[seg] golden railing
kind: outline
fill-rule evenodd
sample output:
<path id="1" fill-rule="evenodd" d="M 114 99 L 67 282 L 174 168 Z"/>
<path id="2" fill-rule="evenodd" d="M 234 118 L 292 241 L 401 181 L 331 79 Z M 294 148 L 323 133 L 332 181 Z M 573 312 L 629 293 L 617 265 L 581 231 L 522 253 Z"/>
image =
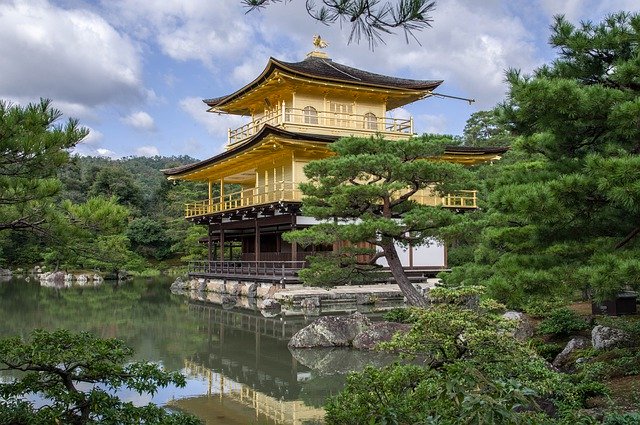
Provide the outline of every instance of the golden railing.
<path id="1" fill-rule="evenodd" d="M 477 191 L 473 190 L 462 190 L 454 192 L 443 197 L 438 197 L 429 189 L 423 189 L 411 197 L 411 199 L 422 205 L 439 206 L 443 206 L 449 208 L 465 208 L 472 209 L 477 208 Z"/>
<path id="2" fill-rule="evenodd" d="M 288 202 L 299 202 L 303 199 L 297 183 L 282 181 L 267 186 L 247 189 L 226 194 L 224 196 L 186 204 L 185 218 L 223 212 L 242 208 L 283 201 Z M 449 208 L 459 208 L 470 209 L 477 208 L 477 191 L 471 190 L 463 190 L 441 197 L 436 196 L 430 189 L 423 189 L 410 198 L 423 205 L 442 206 Z"/>
<path id="3" fill-rule="evenodd" d="M 317 132 L 323 134 L 327 132 L 333 133 L 331 128 L 348 135 L 344 130 L 349 130 L 355 134 L 373 134 L 377 133 L 401 135 L 409 136 L 413 134 L 413 118 L 404 119 L 385 117 L 377 117 L 373 115 L 363 115 L 325 111 L 317 111 L 312 114 L 302 109 L 292 108 L 279 108 L 279 109 L 240 127 L 236 129 L 229 129 L 228 134 L 229 145 L 240 143 L 258 132 L 266 123 L 275 126 L 285 126 L 289 124 L 312 128 Z"/>
<path id="4" fill-rule="evenodd" d="M 301 201 L 302 195 L 296 184 L 292 182 L 280 181 L 267 186 L 246 189 L 239 191 L 230 193 L 223 196 L 201 201 L 186 204 L 186 210 L 185 214 L 187 218 L 195 216 L 204 215 L 222 212 L 241 208 L 282 201 L 287 201 L 292 202 Z"/>

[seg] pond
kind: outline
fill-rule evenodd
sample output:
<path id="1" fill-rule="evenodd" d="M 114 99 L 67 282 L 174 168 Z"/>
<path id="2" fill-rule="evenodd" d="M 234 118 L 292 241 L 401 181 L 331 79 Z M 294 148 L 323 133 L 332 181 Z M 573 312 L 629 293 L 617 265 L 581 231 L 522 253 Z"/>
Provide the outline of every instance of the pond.
<path id="1" fill-rule="evenodd" d="M 286 346 L 290 336 L 314 318 L 263 317 L 259 311 L 224 309 L 220 306 L 190 300 L 185 296 L 172 295 L 169 289 L 170 281 L 163 279 L 136 280 L 122 284 L 108 283 L 93 287 L 54 288 L 16 279 L 0 284 L 0 336 L 27 335 L 34 328 L 54 329 L 64 328 L 76 331 L 90 331 L 103 338 L 117 337 L 127 342 L 136 352 L 135 359 L 161 362 L 167 370 L 179 370 L 187 376 L 187 386 L 183 388 L 170 387 L 162 389 L 153 397 L 132 392 L 121 392 L 119 397 L 137 403 L 155 402 L 195 414 L 207 424 L 321 424 L 324 413 L 322 407 L 326 397 L 339 391 L 344 384 L 344 371 L 351 368 L 350 363 L 366 364 L 370 358 L 358 354 L 335 351 L 313 351 L 311 360 L 292 355 Z M 339 365 L 343 369 L 337 374 L 331 365 Z M 311 368 L 304 364 L 317 364 Z"/>

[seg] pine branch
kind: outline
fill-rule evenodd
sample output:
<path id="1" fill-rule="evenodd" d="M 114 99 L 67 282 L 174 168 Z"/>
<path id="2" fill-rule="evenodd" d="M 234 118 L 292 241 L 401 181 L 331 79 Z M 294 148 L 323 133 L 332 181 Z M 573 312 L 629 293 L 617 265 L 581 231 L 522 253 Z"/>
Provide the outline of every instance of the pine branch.
<path id="1" fill-rule="evenodd" d="M 414 33 L 430 27 L 433 20 L 430 14 L 435 8 L 435 1 L 421 0 L 397 0 L 391 1 L 371 0 L 321 0 L 321 6 L 316 5 L 315 0 L 305 0 L 306 11 L 313 19 L 328 25 L 337 21 L 341 24 L 348 22 L 351 26 L 351 30 L 348 43 L 354 42 L 359 43 L 362 38 L 366 39 L 372 49 L 379 43 L 384 43 L 384 36 L 399 28 L 404 31 L 406 42 L 409 43 L 409 36 L 419 43 Z M 268 6 L 275 3 L 288 3 L 292 0 L 242 0 L 243 5 L 248 8 L 248 12 Z"/>

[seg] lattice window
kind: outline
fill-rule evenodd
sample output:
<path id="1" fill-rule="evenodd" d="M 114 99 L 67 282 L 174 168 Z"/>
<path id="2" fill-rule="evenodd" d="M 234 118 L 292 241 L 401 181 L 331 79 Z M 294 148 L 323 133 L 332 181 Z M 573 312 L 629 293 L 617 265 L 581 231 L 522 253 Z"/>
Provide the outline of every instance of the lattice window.
<path id="1" fill-rule="evenodd" d="M 378 126 L 377 119 L 376 115 L 370 112 L 364 115 L 364 128 L 367 130 L 378 130 Z"/>
<path id="2" fill-rule="evenodd" d="M 314 107 L 310 106 L 306 106 L 303 110 L 304 123 L 307 124 L 318 124 L 318 115 L 317 111 Z"/>

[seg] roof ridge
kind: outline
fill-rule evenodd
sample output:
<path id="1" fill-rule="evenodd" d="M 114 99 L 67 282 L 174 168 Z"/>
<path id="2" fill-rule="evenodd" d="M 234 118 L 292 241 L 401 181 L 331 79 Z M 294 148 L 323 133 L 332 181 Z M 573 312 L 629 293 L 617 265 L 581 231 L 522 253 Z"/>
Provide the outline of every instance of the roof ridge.
<path id="1" fill-rule="evenodd" d="M 361 81 L 362 81 L 362 79 L 354 76 L 334 66 L 326 61 L 322 59 L 321 60 L 322 62 L 339 72 L 348 76 L 356 80 Z"/>

